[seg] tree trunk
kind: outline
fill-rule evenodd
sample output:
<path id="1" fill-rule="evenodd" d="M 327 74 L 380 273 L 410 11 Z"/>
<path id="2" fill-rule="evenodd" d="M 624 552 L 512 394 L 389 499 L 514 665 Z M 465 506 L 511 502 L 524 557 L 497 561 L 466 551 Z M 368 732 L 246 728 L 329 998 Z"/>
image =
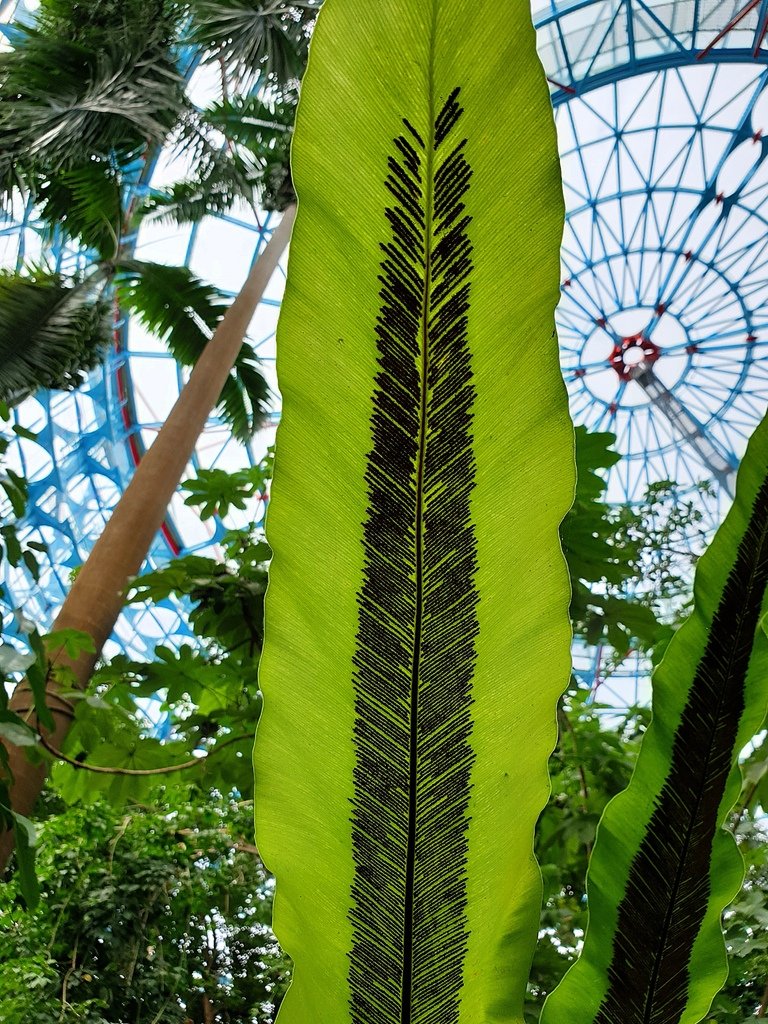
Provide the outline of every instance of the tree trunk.
<path id="1" fill-rule="evenodd" d="M 201 355 L 170 414 L 138 466 L 133 477 L 77 577 L 55 621 L 53 630 L 74 629 L 92 636 L 96 652 L 70 659 L 63 650 L 49 651 L 50 663 L 72 669 L 78 689 L 86 688 L 100 652 L 112 632 L 125 600 L 125 590 L 130 578 L 139 572 L 208 418 L 217 403 L 223 387 L 241 349 L 247 328 L 287 245 L 295 217 L 295 206 L 289 206 L 237 296 Z M 21 749 L 6 743 L 14 779 L 11 796 L 13 810 L 29 816 L 42 788 L 47 772 L 45 763 L 34 765 Z M 49 677 L 47 691 L 55 728 L 46 734 L 53 747 L 61 749 L 72 719 L 72 707 L 58 692 L 57 682 Z M 23 715 L 34 728 L 38 727 L 27 682 L 18 684 L 8 707 Z M 13 846 L 13 833 L 4 832 L 0 834 L 0 872 L 4 869 Z"/>
<path id="2" fill-rule="evenodd" d="M 202 998 L 203 1019 L 205 1024 L 215 1024 L 215 1013 L 213 1005 L 207 994 L 203 993 Z"/>

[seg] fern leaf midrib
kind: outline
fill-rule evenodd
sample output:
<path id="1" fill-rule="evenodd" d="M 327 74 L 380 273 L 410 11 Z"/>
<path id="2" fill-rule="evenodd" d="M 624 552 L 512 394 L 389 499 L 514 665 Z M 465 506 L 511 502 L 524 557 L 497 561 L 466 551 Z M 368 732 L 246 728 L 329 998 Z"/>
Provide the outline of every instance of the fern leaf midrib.
<path id="1" fill-rule="evenodd" d="M 423 621 L 424 573 L 424 484 L 427 438 L 429 359 L 429 303 L 432 280 L 432 248 L 435 134 L 435 101 L 434 64 L 436 52 L 437 0 L 433 0 L 430 33 L 427 112 L 429 131 L 425 147 L 425 190 L 424 203 L 425 225 L 425 261 L 424 284 L 421 302 L 421 381 L 417 459 L 415 533 L 415 607 L 414 638 L 411 679 L 409 770 L 409 807 L 405 883 L 404 959 L 402 985 L 401 1024 L 411 1024 L 413 992 L 413 925 L 415 878 L 415 854 L 418 813 L 417 806 L 418 772 L 418 703 Z"/>

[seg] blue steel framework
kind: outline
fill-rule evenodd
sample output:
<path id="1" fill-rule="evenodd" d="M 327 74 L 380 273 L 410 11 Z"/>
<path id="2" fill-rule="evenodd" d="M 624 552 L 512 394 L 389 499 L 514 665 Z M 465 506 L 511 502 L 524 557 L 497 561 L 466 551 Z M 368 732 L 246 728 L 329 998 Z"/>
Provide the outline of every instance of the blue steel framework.
<path id="1" fill-rule="evenodd" d="M 734 473 L 749 435 L 768 405 L 768 95 L 766 87 L 768 0 L 741 2 L 642 2 L 638 0 L 579 0 L 536 7 L 540 50 L 552 87 L 560 140 L 568 215 L 563 244 L 563 288 L 557 323 L 574 418 L 592 428 L 615 432 L 623 460 L 609 476 L 609 494 L 615 501 L 638 501 L 652 482 L 673 480 L 683 493 L 704 480 L 712 482 L 713 494 L 700 499 L 707 529 L 719 522 L 731 494 Z M 610 703 L 647 697 L 647 667 L 632 653 L 604 680 L 611 652 L 577 650 L 576 671 Z"/>
<path id="2" fill-rule="evenodd" d="M 574 417 L 594 429 L 612 430 L 625 457 L 609 478 L 610 496 L 617 501 L 636 501 L 653 480 L 672 479 L 684 490 L 705 479 L 716 483 L 714 497 L 702 501 L 708 525 L 719 521 L 746 438 L 768 403 L 768 335 L 765 310 L 768 298 L 768 95 L 766 87 L 768 0 L 664 0 L 553 0 L 544 7 L 533 2 L 541 53 L 552 88 L 560 138 L 568 215 L 563 247 L 563 293 L 557 319 Z M 40 443 L 18 442 L 34 492 L 27 530 L 51 544 L 51 557 L 39 588 L 19 573 L 9 581 L 16 600 L 45 622 L 60 601 L 69 568 L 81 563 L 159 419 L 137 397 L 150 359 L 170 362 L 160 347 L 125 323 L 118 325 L 114 352 L 79 395 L 41 395 L 20 409 L 21 422 L 40 431 Z M 120 623 L 117 642 L 135 655 L 148 655 L 160 638 L 176 642 L 186 633 L 180 608 L 170 603 L 166 609 L 131 609 Z M 605 681 L 606 652 L 577 651 L 577 671 L 583 680 L 620 703 L 643 698 L 644 666 L 632 655 Z M 177 504 L 154 547 L 151 563 L 213 543 Z M 200 448 L 198 462 L 228 466 L 245 463 L 264 451 L 263 436 L 247 451 L 233 442 L 214 419 Z M 0 228 L 0 245 L 6 240 L 6 263 L 21 260 L 26 248 L 35 248 L 33 211 Z M 166 243 L 193 265 L 203 226 L 179 235 L 137 239 L 137 247 L 161 254 Z M 258 251 L 269 232 L 269 223 L 233 216 L 220 219 Z M 279 281 L 256 329 L 257 348 L 271 360 Z M 48 254 L 57 266 L 86 258 L 54 243 Z M 139 191 L 155 182 L 151 165 L 138 178 Z M 0 0 L 0 18 L 8 18 L 17 4 Z"/>

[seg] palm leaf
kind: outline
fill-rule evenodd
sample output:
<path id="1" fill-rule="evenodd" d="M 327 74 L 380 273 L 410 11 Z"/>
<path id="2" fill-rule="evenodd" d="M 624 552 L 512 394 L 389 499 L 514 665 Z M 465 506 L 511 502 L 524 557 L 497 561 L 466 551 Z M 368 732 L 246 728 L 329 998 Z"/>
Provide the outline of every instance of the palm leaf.
<path id="1" fill-rule="evenodd" d="M 259 205 L 267 211 L 282 211 L 296 200 L 290 169 L 290 152 L 298 98 L 298 91 L 286 89 L 282 91 L 280 99 L 267 101 L 257 95 L 253 94 L 217 104 L 205 111 L 203 115 L 209 125 L 220 130 L 258 169 L 256 188 Z"/>
<path id="2" fill-rule="evenodd" d="M 205 158 L 195 162 L 195 176 L 177 183 L 167 189 L 155 191 L 147 198 L 139 214 L 142 218 L 148 216 L 157 221 L 174 223 L 180 225 L 200 222 L 204 217 L 218 215 L 228 212 L 239 199 L 251 204 L 257 203 L 263 168 L 231 151 L 227 147 L 219 145 L 207 152 Z"/>
<path id="3" fill-rule="evenodd" d="M 49 177 L 36 188 L 41 219 L 57 232 L 64 231 L 71 238 L 97 253 L 105 260 L 112 260 L 117 256 L 123 219 L 121 175 L 110 161 L 94 159 L 85 164 Z"/>
<path id="4" fill-rule="evenodd" d="M 86 4 L 79 0 L 42 0 L 35 17 L 35 28 L 49 37 L 64 39 L 98 49 L 108 47 L 116 40 L 121 41 L 124 49 L 135 53 L 146 47 L 149 41 L 158 41 L 167 46 L 172 46 L 180 21 L 186 17 L 184 5 L 172 0 L 99 0 Z"/>
<path id="5" fill-rule="evenodd" d="M 80 385 L 85 373 L 99 364 L 111 340 L 110 306 L 95 293 L 99 283 L 95 278 L 79 282 L 68 281 L 56 274 L 34 271 L 29 275 L 0 274 L 0 401 L 15 403 L 42 388 L 72 389 Z"/>
<path id="6" fill-rule="evenodd" d="M 213 287 L 202 282 L 185 267 L 175 267 L 133 260 L 118 264 L 117 293 L 121 307 L 131 309 L 144 326 L 166 342 L 175 359 L 182 365 L 190 367 L 195 364 L 229 306 L 224 296 Z M 258 362 L 250 346 L 245 342 L 220 397 L 219 412 L 236 437 L 246 441 L 261 424 L 267 411 L 270 395 L 268 386 L 258 368 Z"/>
<path id="7" fill-rule="evenodd" d="M 763 722 L 768 702 L 768 641 L 759 625 L 768 608 L 768 417 L 754 434 L 739 473 L 734 505 L 696 570 L 693 614 L 674 637 L 653 678 L 653 715 L 630 786 L 609 804 L 600 823 L 588 877 L 590 924 L 581 958 L 546 1003 L 541 1024 L 684 1024 L 696 1024 L 706 1016 L 713 998 L 728 974 L 720 920 L 723 911 L 737 893 L 743 877 L 743 864 L 731 835 L 722 830 L 741 789 L 738 755 Z"/>
<path id="8" fill-rule="evenodd" d="M 255 95 L 220 102 L 202 111 L 191 113 L 180 121 L 175 140 L 175 151 L 191 163 L 194 169 L 193 176 L 149 197 L 140 213 L 158 220 L 181 224 L 198 222 L 206 216 L 226 213 L 239 198 L 262 209 L 282 211 L 295 200 L 290 176 L 289 155 L 298 93 L 287 92 L 281 101 L 269 102 Z"/>
<path id="9" fill-rule="evenodd" d="M 111 48 L 90 49 L 81 43 L 47 35 L 32 28 L 25 28 L 19 45 L 0 56 L 0 181 L 8 182 L 11 164 L 48 174 L 85 165 L 92 157 L 115 158 L 125 164 L 148 143 L 162 141 L 186 108 L 182 79 L 171 62 L 165 40 L 146 42 L 141 52 L 132 52 L 115 41 Z"/>
<path id="10" fill-rule="evenodd" d="M 258 79 L 281 87 L 294 82 L 301 77 L 305 66 L 310 28 L 322 0 L 190 0 L 192 19 L 190 41 L 208 50 L 208 60 L 223 61 L 227 70 L 246 91 Z"/>
<path id="11" fill-rule="evenodd" d="M 235 97 L 230 100 L 219 102 L 204 110 L 200 115 L 206 124 L 218 129 L 229 139 L 248 148 L 252 154 L 262 154 L 277 145 L 283 144 L 286 137 L 291 137 L 295 120 L 298 97 L 298 90 L 285 90 L 279 100 L 268 100 L 257 94 Z"/>
<path id="12" fill-rule="evenodd" d="M 568 580 L 557 531 L 573 495 L 573 439 L 552 321 L 558 294 L 562 203 L 551 109 L 527 5 L 500 5 L 490 0 L 381 1 L 327 0 L 315 32 L 297 123 L 293 157 L 299 209 L 278 336 L 278 373 L 284 402 L 268 531 L 274 554 L 267 600 L 266 641 L 260 676 L 266 700 L 255 747 L 257 842 L 278 883 L 274 929 L 295 964 L 295 981 L 280 1012 L 283 1024 L 519 1021 L 539 918 L 540 879 L 532 854 L 534 825 L 547 796 L 546 762 L 555 740 L 555 703 L 569 676 Z M 329 557 L 334 568 L 333 596 L 326 585 Z"/>
<path id="13" fill-rule="evenodd" d="M 179 225 L 200 223 L 205 217 L 226 214 L 239 199 L 254 201 L 253 186 L 244 186 L 238 178 L 233 179 L 227 173 L 208 176 L 204 179 L 189 179 L 175 184 L 166 190 L 153 192 L 147 199 L 140 212 L 141 217 L 149 216 L 154 221 Z"/>

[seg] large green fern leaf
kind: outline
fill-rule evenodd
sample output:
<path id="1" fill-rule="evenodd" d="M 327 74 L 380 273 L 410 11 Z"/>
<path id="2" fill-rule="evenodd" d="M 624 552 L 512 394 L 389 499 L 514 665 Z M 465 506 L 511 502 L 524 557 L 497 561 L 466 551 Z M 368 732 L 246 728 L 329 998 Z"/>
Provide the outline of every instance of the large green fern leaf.
<path id="1" fill-rule="evenodd" d="M 699 1024 L 728 973 L 720 917 L 741 886 L 743 864 L 732 837 L 722 829 L 741 790 L 738 755 L 764 720 L 768 703 L 768 642 L 759 624 L 765 613 L 768 578 L 768 417 L 755 432 L 739 472 L 734 505 L 696 570 L 693 613 L 673 639 L 653 679 L 653 715 L 630 786 L 609 804 L 600 823 L 588 877 L 590 921 L 582 956 L 544 1006 L 543 1024 Z"/>
<path id="2" fill-rule="evenodd" d="M 295 963 L 295 979 L 280 1015 L 284 1024 L 487 1024 L 520 1020 L 539 914 L 540 880 L 532 852 L 534 824 L 547 796 L 546 761 L 555 739 L 555 703 L 568 678 L 568 581 L 557 532 L 573 493 L 573 443 L 552 321 L 558 290 L 562 206 L 552 115 L 527 7 L 480 0 L 327 0 L 317 28 L 299 110 L 293 165 L 300 205 L 278 338 L 278 369 L 284 404 L 268 533 L 274 550 L 262 671 L 266 707 L 256 743 L 257 842 L 278 883 L 274 928 Z"/>

